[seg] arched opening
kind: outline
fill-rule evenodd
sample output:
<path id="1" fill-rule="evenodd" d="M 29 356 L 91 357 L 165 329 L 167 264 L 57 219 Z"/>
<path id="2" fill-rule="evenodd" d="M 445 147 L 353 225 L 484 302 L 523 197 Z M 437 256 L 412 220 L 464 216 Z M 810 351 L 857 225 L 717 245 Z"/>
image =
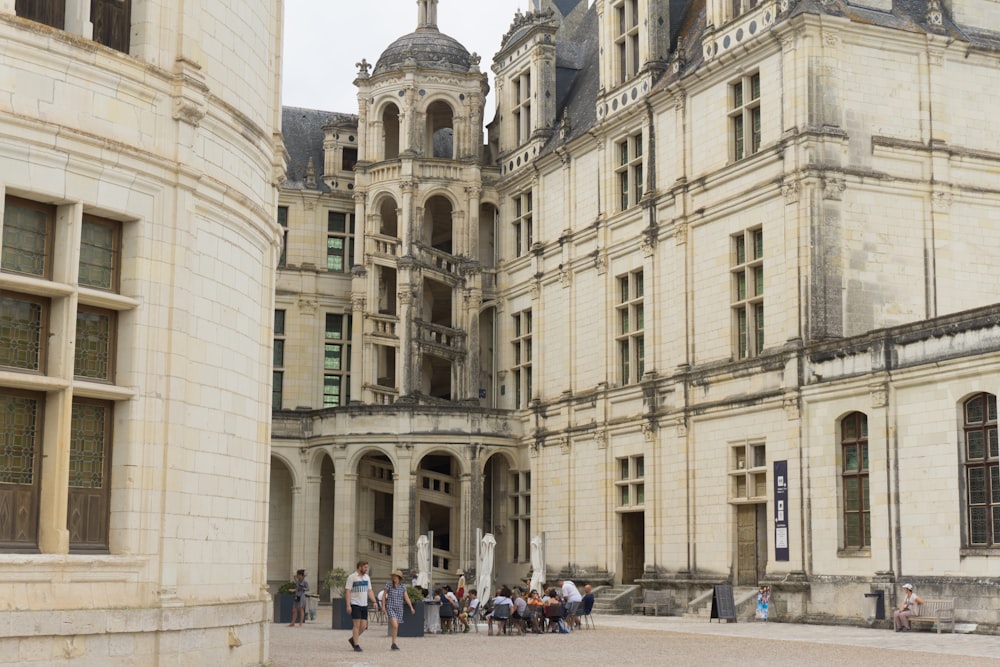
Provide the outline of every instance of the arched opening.
<path id="1" fill-rule="evenodd" d="M 496 328 L 495 330 L 496 308 L 492 306 L 483 310 L 479 315 L 479 364 L 478 393 L 480 407 L 493 408 L 497 407 L 497 399 L 495 387 L 495 364 Z"/>
<path id="2" fill-rule="evenodd" d="M 444 253 L 451 254 L 453 250 L 453 208 L 451 203 L 447 198 L 440 196 L 435 196 L 428 199 L 425 206 L 422 235 L 423 242 L 434 249 Z"/>
<path id="3" fill-rule="evenodd" d="M 334 567 L 333 559 L 335 535 L 334 530 L 335 474 L 333 462 L 329 456 L 324 456 L 321 464 L 320 477 L 318 519 L 318 550 L 317 559 L 318 569 L 313 580 L 321 580 L 326 573 Z M 319 591 L 325 600 L 329 599 L 330 591 Z"/>
<path id="4" fill-rule="evenodd" d="M 358 532 L 358 552 L 369 561 L 372 572 L 383 578 L 393 570 L 392 552 L 394 517 L 394 466 L 387 456 L 375 453 L 366 455 L 358 464 L 358 494 L 356 512 Z"/>
<path id="5" fill-rule="evenodd" d="M 461 492 L 459 477 L 460 469 L 458 462 L 453 456 L 446 454 L 430 454 L 422 458 L 417 471 L 416 510 L 418 534 L 433 532 L 432 555 L 433 580 L 438 581 L 450 581 L 453 577 L 460 553 L 459 515 Z"/>
<path id="6" fill-rule="evenodd" d="M 268 586 L 274 594 L 280 585 L 290 580 L 294 570 L 292 562 L 292 540 L 293 512 L 292 499 L 293 477 L 288 467 L 279 459 L 272 457 L 270 469 L 269 512 L 269 533 L 267 567 Z"/>
<path id="7" fill-rule="evenodd" d="M 494 271 L 496 266 L 496 225 L 498 217 L 498 210 L 493 204 L 484 204 L 480 207 L 479 226 L 479 238 L 478 259 L 485 270 Z"/>
<path id="8" fill-rule="evenodd" d="M 379 226 L 378 233 L 383 236 L 394 238 L 398 238 L 398 207 L 396 201 L 390 197 L 386 197 L 381 202 L 379 206 Z"/>
<path id="9" fill-rule="evenodd" d="M 484 533 L 493 533 L 497 543 L 495 548 L 497 581 L 516 581 L 523 577 L 526 570 L 525 563 L 530 564 L 531 473 L 518 471 L 506 455 L 495 454 L 485 462 L 483 477 L 483 504 L 482 529 Z"/>
<path id="10" fill-rule="evenodd" d="M 382 112 L 382 126 L 384 154 L 384 159 L 395 159 L 399 157 L 400 151 L 400 130 L 399 109 L 393 104 L 388 104 Z"/>
<path id="11" fill-rule="evenodd" d="M 435 158 L 454 159 L 454 115 L 450 105 L 442 101 L 436 101 L 428 106 L 426 117 L 427 121 L 427 134 L 431 145 L 427 147 L 426 154 Z"/>

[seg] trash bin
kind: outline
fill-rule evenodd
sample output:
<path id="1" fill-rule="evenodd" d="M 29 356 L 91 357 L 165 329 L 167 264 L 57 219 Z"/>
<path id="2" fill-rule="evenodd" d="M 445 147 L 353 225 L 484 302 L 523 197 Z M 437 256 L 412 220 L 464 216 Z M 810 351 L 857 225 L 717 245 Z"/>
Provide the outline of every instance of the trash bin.
<path id="1" fill-rule="evenodd" d="M 314 621 L 317 613 L 320 595 L 307 592 L 306 597 L 306 613 L 310 621 Z"/>
<path id="2" fill-rule="evenodd" d="M 875 620 L 885 620 L 884 591 L 880 590 L 875 590 L 864 594 L 864 614 L 865 620 L 869 625 L 873 624 Z"/>

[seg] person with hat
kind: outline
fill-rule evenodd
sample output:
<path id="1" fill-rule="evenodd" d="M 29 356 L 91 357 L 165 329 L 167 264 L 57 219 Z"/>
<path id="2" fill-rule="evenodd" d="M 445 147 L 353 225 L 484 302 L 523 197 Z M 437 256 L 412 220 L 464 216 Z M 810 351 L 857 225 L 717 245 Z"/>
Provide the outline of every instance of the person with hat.
<path id="1" fill-rule="evenodd" d="M 455 571 L 457 576 L 458 576 L 458 580 L 455 593 L 459 601 L 464 600 L 465 594 L 466 580 L 464 570 L 459 569 Z"/>
<path id="2" fill-rule="evenodd" d="M 411 614 L 416 613 L 408 595 L 407 589 L 403 582 L 403 573 L 398 569 L 392 572 L 391 581 L 386 583 L 382 600 L 382 608 L 388 619 L 391 627 L 391 650 L 396 651 L 400 650 L 397 645 L 398 625 L 403 622 L 403 602 L 409 607 Z"/>
<path id="3" fill-rule="evenodd" d="M 902 587 L 906 592 L 903 600 L 899 608 L 894 613 L 894 624 L 896 632 L 907 632 L 911 631 L 909 617 L 919 615 L 919 605 L 922 605 L 924 601 L 914 593 L 912 584 L 906 583 Z"/>

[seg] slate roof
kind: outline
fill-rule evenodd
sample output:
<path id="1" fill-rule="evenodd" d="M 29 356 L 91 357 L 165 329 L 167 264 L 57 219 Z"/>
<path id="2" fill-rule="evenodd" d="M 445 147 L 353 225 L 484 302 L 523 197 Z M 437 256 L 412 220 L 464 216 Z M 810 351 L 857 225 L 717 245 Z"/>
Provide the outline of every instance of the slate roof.
<path id="1" fill-rule="evenodd" d="M 292 190 L 301 190 L 310 189 L 328 193 L 329 189 L 323 181 L 324 165 L 324 153 L 323 146 L 325 135 L 324 127 L 333 123 L 343 123 L 357 128 L 358 117 L 354 115 L 294 107 L 282 107 L 282 134 L 289 158 L 287 166 L 287 177 L 282 187 Z M 307 187 L 305 182 L 307 168 L 311 157 L 315 173 L 316 183 L 315 187 Z"/>

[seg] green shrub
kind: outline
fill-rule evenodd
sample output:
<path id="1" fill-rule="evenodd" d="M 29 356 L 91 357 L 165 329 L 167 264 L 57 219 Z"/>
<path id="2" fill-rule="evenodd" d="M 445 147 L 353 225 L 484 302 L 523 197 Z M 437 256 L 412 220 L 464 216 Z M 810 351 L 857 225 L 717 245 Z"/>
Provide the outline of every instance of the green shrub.
<path id="1" fill-rule="evenodd" d="M 407 586 L 407 593 L 411 602 L 415 603 L 424 599 L 423 594 L 421 590 L 415 587 L 411 586 Z"/>
<path id="2" fill-rule="evenodd" d="M 294 580 L 288 582 L 281 585 L 278 590 L 278 594 L 294 594 L 296 589 L 296 583 Z"/>
<path id="3" fill-rule="evenodd" d="M 321 585 L 323 591 L 330 590 L 332 597 L 341 597 L 345 589 L 346 580 L 348 576 L 347 570 L 339 567 L 335 567 L 327 572 L 322 580 Z"/>

